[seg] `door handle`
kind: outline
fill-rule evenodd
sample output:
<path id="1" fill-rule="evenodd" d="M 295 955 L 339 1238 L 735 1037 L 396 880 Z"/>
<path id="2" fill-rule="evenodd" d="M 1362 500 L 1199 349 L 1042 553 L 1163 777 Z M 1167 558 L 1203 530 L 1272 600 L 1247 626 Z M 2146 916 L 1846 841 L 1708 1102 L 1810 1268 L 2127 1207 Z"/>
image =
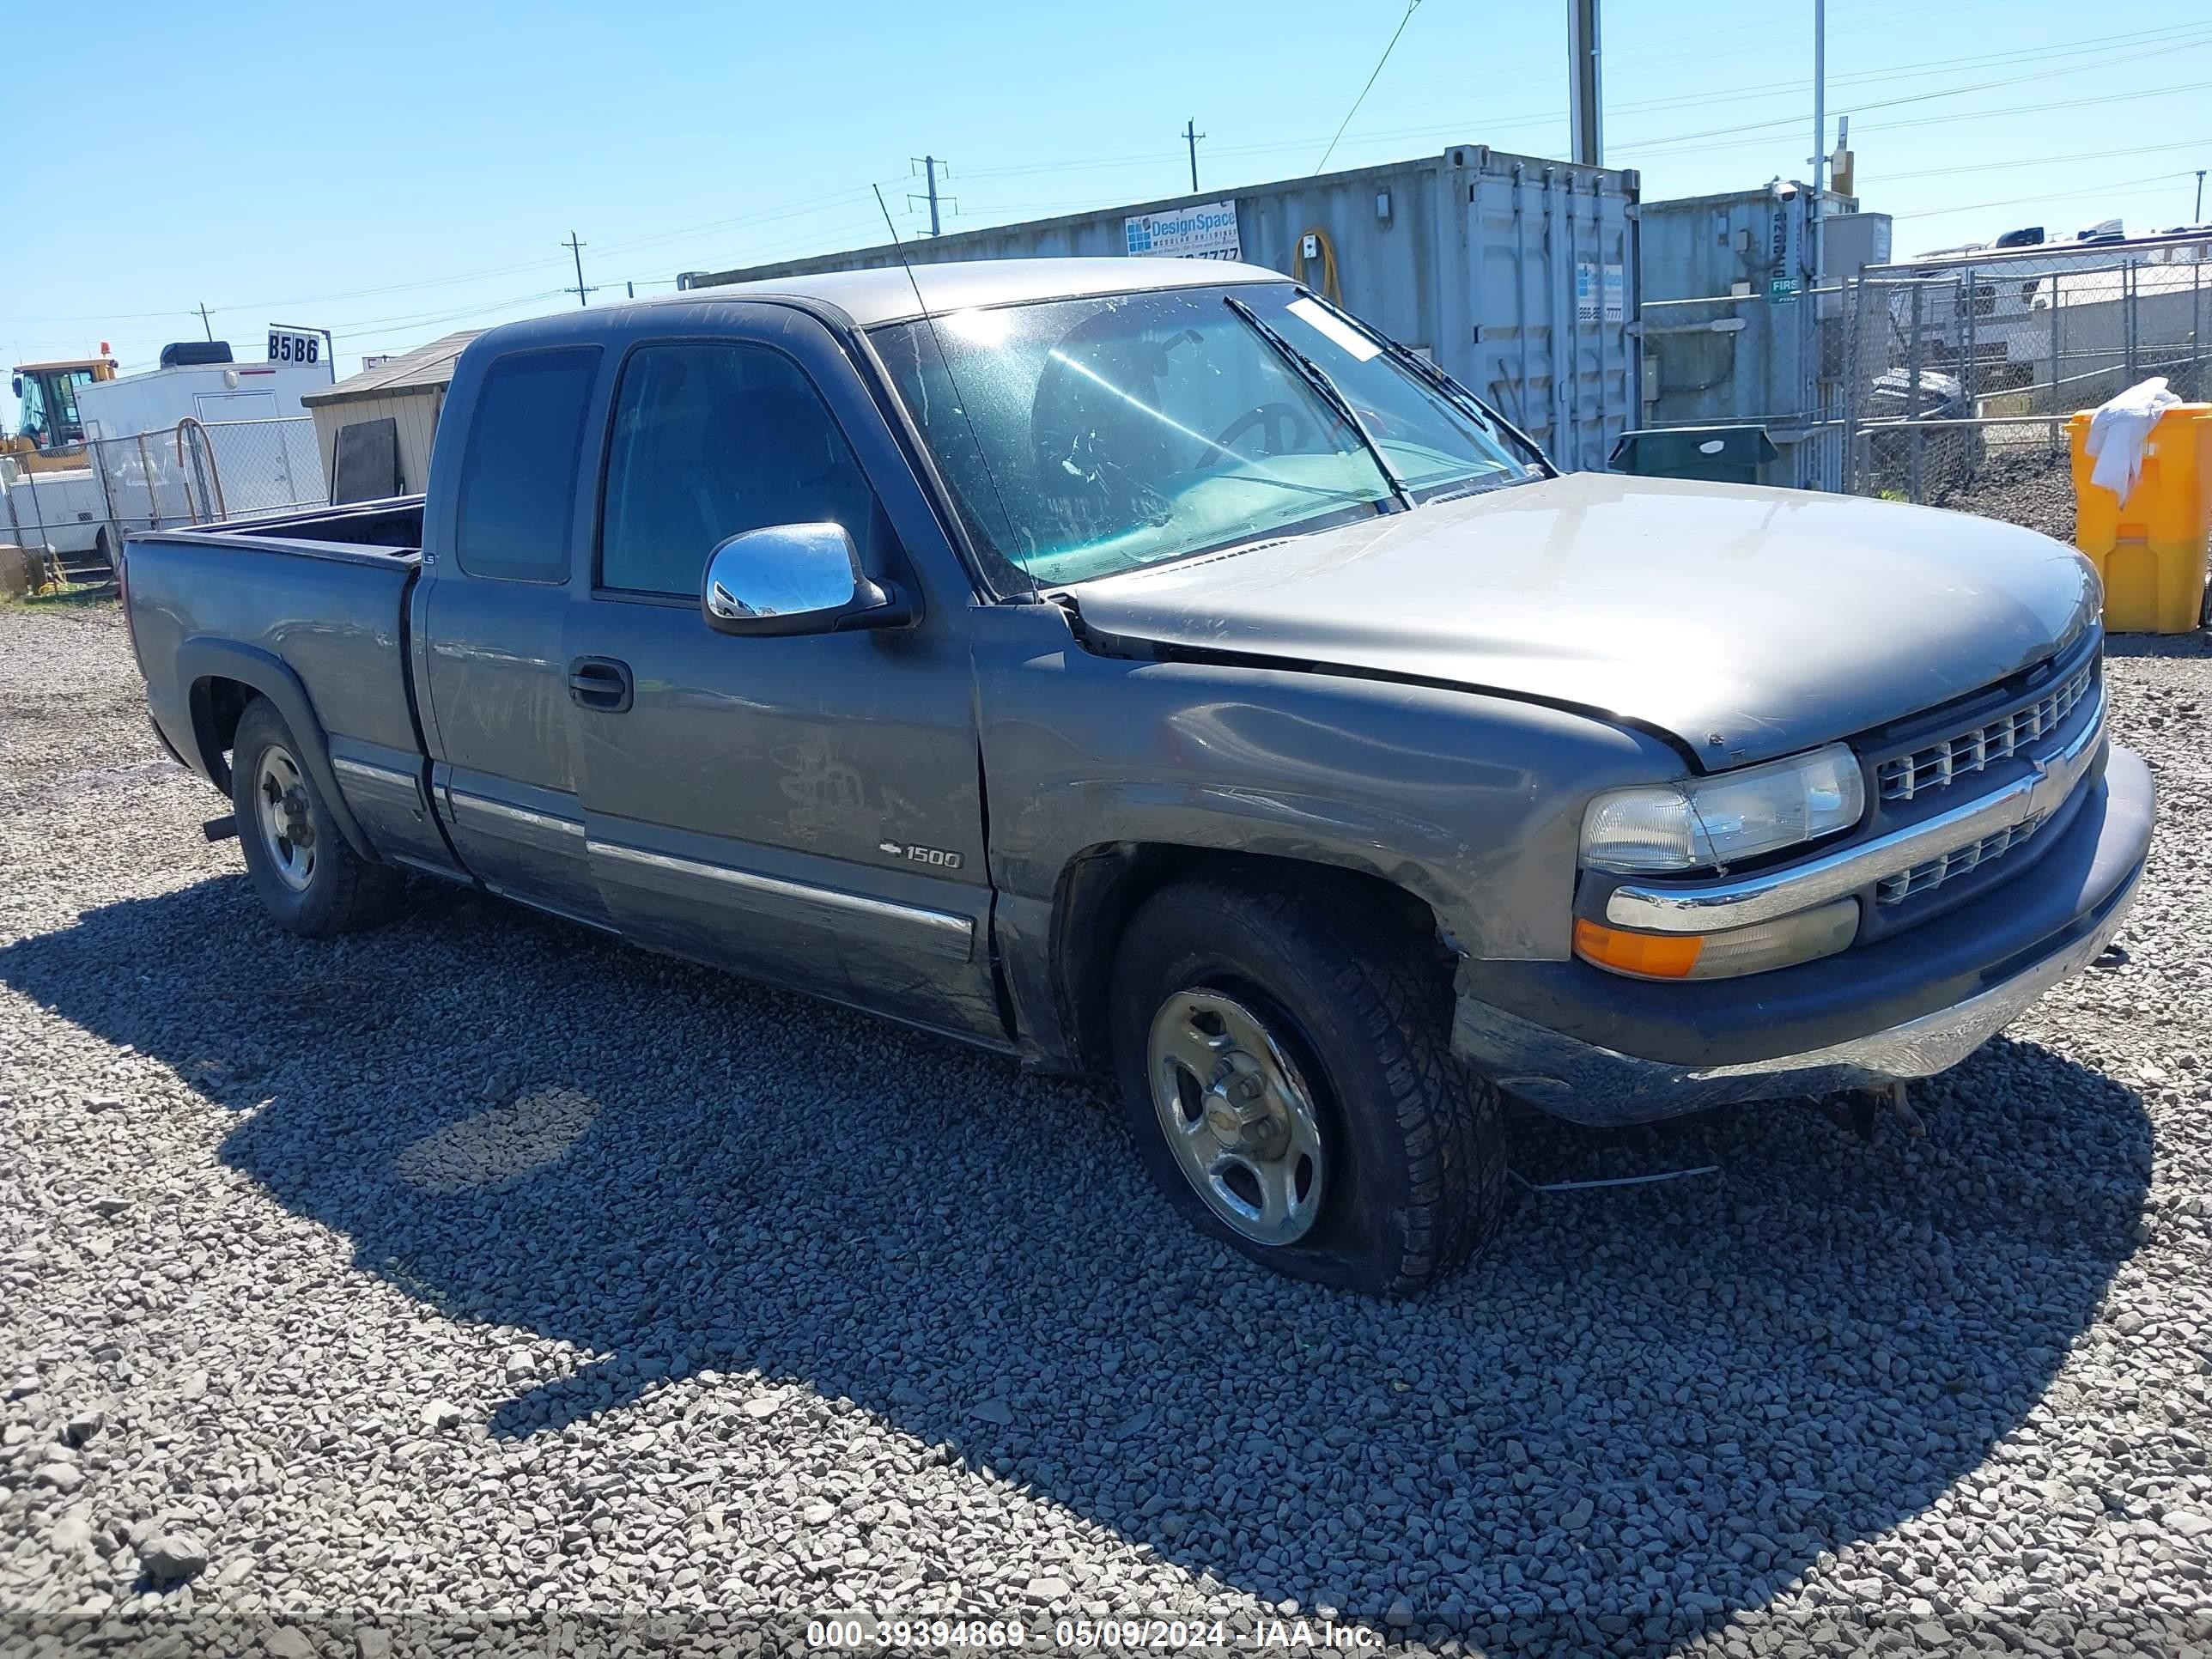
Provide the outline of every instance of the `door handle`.
<path id="1" fill-rule="evenodd" d="M 629 711 L 634 702 L 634 678 L 629 665 L 611 658 L 586 656 L 576 659 L 569 665 L 568 683 L 572 700 L 580 706 L 602 712 L 622 713 Z"/>

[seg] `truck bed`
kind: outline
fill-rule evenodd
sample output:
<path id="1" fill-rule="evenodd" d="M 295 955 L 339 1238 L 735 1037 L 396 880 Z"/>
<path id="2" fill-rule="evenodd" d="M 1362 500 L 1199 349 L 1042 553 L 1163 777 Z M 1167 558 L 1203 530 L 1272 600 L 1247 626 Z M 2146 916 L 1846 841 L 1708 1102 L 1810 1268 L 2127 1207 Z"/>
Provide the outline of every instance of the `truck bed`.
<path id="1" fill-rule="evenodd" d="M 410 498 L 283 514 L 222 526 L 132 534 L 125 543 L 123 593 L 154 720 L 163 738 L 185 763 L 221 789 L 230 785 L 226 752 L 241 708 L 256 694 L 268 697 L 287 719 L 324 793 L 349 821 L 347 837 L 404 857 L 419 839 L 439 849 L 422 781 L 425 761 L 409 663 L 410 599 L 421 567 L 422 498 Z"/>
<path id="2" fill-rule="evenodd" d="M 273 544 L 278 550 L 311 554 L 359 552 L 410 554 L 420 550 L 425 497 L 416 495 L 373 501 L 287 511 L 189 530 L 147 532 L 130 538 L 131 542 L 205 537 L 229 543 L 245 541 Z"/>

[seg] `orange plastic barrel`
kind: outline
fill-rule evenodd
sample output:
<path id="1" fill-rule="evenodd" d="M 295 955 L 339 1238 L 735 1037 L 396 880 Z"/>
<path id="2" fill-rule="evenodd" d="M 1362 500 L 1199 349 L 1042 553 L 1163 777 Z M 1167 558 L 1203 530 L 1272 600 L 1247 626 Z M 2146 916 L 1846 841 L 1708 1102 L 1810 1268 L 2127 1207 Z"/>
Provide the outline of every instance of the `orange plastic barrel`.
<path id="1" fill-rule="evenodd" d="M 2094 463 L 2085 451 L 2092 413 L 2078 412 L 2067 422 L 2077 507 L 2076 546 L 2098 566 L 2105 590 L 2105 623 L 2110 631 L 2188 632 L 2198 627 L 2204 610 L 2209 545 L 2212 545 L 2212 404 L 2185 404 L 2166 411 L 2147 441 L 2141 474 L 2124 501 L 2090 482 Z"/>

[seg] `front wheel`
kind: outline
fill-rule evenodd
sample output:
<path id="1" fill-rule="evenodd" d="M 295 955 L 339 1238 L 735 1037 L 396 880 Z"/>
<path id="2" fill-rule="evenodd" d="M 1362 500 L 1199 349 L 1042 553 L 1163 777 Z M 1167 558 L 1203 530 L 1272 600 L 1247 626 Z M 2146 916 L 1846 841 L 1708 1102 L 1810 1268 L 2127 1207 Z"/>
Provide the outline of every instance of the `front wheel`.
<path id="1" fill-rule="evenodd" d="M 396 907 L 403 885 L 398 872 L 363 859 L 345 840 L 313 780 L 301 763 L 300 745 L 272 702 L 256 697 L 241 715 L 232 750 L 232 799 L 249 878 L 264 908 L 283 928 L 301 937 L 325 938 L 385 921 Z"/>
<path id="2" fill-rule="evenodd" d="M 1129 1126 L 1152 1178 L 1190 1222 L 1265 1265 L 1297 1278 L 1372 1294 L 1419 1291 L 1464 1264 L 1492 1237 L 1504 1207 L 1504 1167 L 1498 1095 L 1449 1053 L 1449 990 L 1422 942 L 1401 933 L 1352 891 L 1322 881 L 1293 893 L 1258 879 L 1208 878 L 1172 884 L 1145 902 L 1124 931 L 1113 975 L 1110 1015 L 1117 1074 Z"/>

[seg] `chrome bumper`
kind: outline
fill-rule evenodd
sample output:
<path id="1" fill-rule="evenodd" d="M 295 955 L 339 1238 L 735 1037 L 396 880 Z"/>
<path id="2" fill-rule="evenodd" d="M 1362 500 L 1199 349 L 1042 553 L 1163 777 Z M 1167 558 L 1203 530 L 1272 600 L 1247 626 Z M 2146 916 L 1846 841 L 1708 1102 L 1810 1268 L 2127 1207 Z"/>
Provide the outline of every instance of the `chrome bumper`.
<path id="1" fill-rule="evenodd" d="M 1462 1051 L 1513 1056 L 1511 1072 L 1494 1078 L 1501 1087 L 1537 1106 L 1579 1122 L 1613 1124 L 1651 1121 L 1725 1103 L 1820 1096 L 1847 1089 L 1933 1076 L 1960 1062 L 2058 981 L 2079 971 L 2101 953 L 2123 925 L 2141 884 L 2139 869 L 2094 928 L 2068 946 L 1976 996 L 1905 1023 L 1820 1048 L 1734 1064 L 1691 1068 L 1629 1055 L 1572 1038 L 1487 1005 L 1462 998 L 1455 1012 L 1455 1042 Z"/>
<path id="2" fill-rule="evenodd" d="M 2105 734 L 2105 693 L 2100 681 L 2081 732 L 2057 753 L 2033 763 L 2032 775 L 1910 828 L 1760 875 L 1692 885 L 1633 884 L 1617 888 L 1606 898 L 1606 920 L 1620 927 L 1665 933 L 1701 933 L 1771 921 L 1851 894 L 1991 836 L 2047 816 L 2066 800 L 2100 755 Z"/>
<path id="3" fill-rule="evenodd" d="M 1500 964 L 1461 963 L 1451 1040 L 1459 1057 L 1506 1091 L 1564 1118 L 1597 1126 L 1644 1122 L 1724 1103 L 1797 1097 L 1936 1074 L 1957 1064 L 2056 983 L 2094 961 L 2124 925 L 2144 876 L 2155 825 L 2155 786 L 2140 756 L 2113 746 L 2094 793 L 2033 870 L 1951 913 L 1869 947 L 1863 965 L 1850 952 L 1778 973 L 1772 992 L 1760 976 L 1657 989 L 1571 963 L 1529 965 L 1500 975 Z"/>

